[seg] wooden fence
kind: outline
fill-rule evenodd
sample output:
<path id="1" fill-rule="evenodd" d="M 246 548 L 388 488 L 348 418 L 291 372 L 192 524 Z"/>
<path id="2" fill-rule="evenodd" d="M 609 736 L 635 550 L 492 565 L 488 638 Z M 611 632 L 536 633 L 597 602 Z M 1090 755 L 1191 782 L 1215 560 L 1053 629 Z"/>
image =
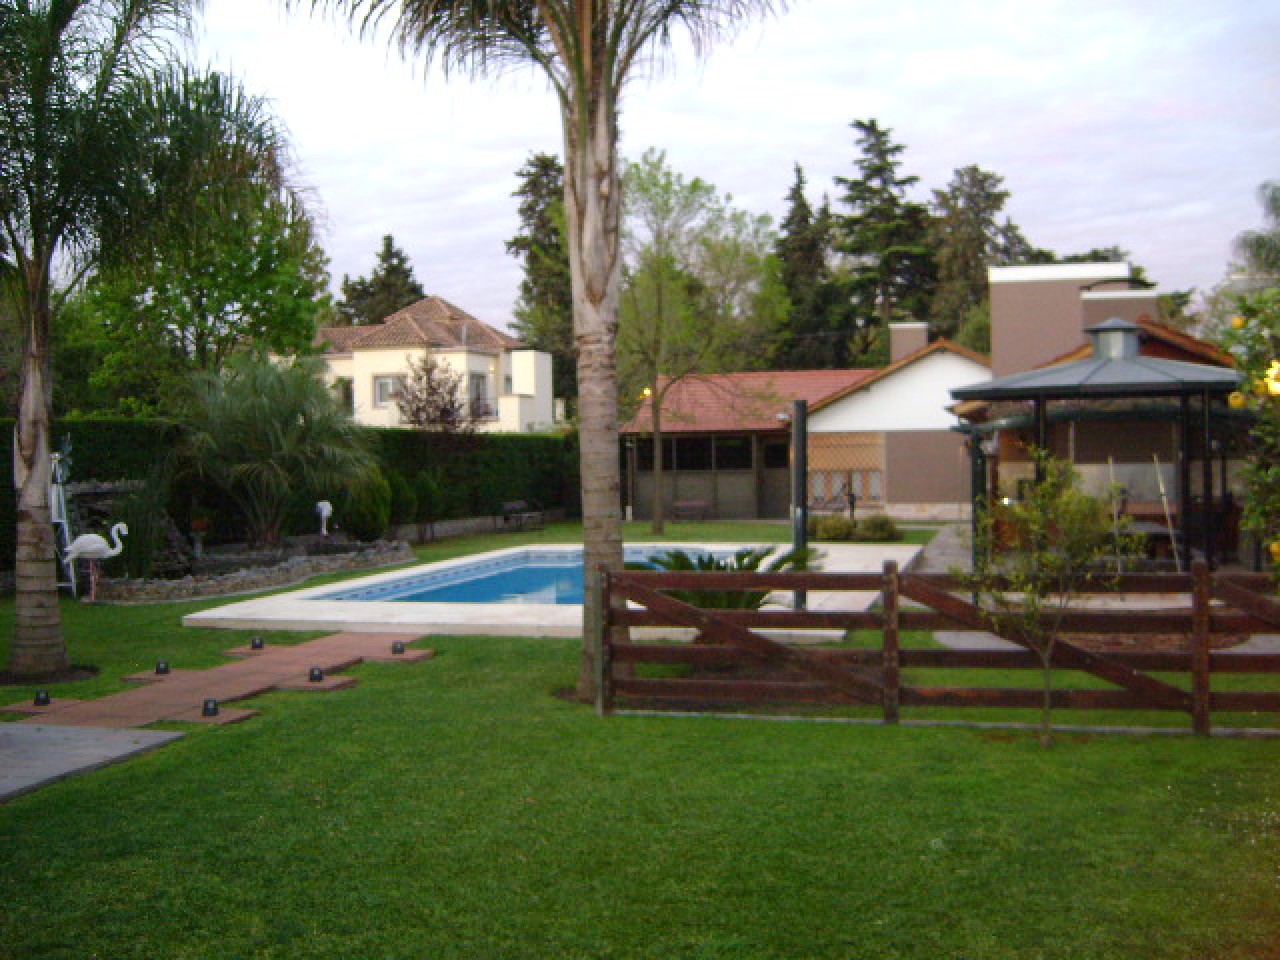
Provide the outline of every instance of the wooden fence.
<path id="1" fill-rule="evenodd" d="M 1040 657 L 1011 631 L 1000 634 L 1023 648 L 1005 650 L 903 649 L 900 635 L 903 630 L 997 630 L 953 575 L 901 573 L 892 561 L 878 574 L 625 572 L 603 578 L 606 635 L 601 662 L 601 704 L 607 713 L 621 702 L 676 703 L 826 703 L 871 705 L 882 709 L 884 722 L 897 723 L 902 707 L 1039 707 L 1043 696 L 1040 688 L 925 686 L 903 683 L 903 668 L 1040 669 Z M 1212 690 L 1213 674 L 1280 674 L 1280 653 L 1235 653 L 1214 648 L 1242 635 L 1280 632 L 1280 607 L 1271 578 L 1253 574 L 1215 573 L 1199 562 L 1190 574 L 1134 574 L 1119 578 L 1117 594 L 1185 595 L 1186 603 L 1163 609 L 1072 609 L 1062 616 L 1051 662 L 1053 667 L 1082 672 L 1109 682 L 1108 688 L 1052 690 L 1053 708 L 1180 711 L 1190 715 L 1194 732 L 1208 735 L 1213 712 L 1280 712 L 1280 688 L 1263 692 Z M 727 611 L 695 608 L 662 592 L 676 589 L 830 592 L 873 591 L 879 596 L 872 609 Z M 880 648 L 857 649 L 782 642 L 761 632 L 788 630 L 874 630 L 881 634 Z M 1076 638 L 1089 635 L 1185 636 L 1184 649 L 1103 652 Z M 692 628 L 698 642 L 632 642 L 628 627 Z M 636 664 L 682 664 L 701 672 L 691 676 L 636 676 Z M 715 668 L 746 667 L 761 677 L 717 676 Z M 1158 674 L 1189 674 L 1189 682 L 1177 684 Z"/>

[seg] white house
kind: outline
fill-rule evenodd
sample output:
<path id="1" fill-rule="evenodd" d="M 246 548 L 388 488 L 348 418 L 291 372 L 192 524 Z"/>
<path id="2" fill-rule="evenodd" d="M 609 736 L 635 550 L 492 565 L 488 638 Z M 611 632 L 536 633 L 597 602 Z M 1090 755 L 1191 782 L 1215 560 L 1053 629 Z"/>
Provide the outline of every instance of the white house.
<path id="1" fill-rule="evenodd" d="M 939 517 L 962 513 L 968 498 L 968 462 L 961 436 L 954 431 L 959 419 L 947 408 L 954 402 L 949 391 L 991 379 L 986 358 L 945 339 L 928 344 L 926 323 L 899 323 L 890 326 L 892 363 L 866 378 L 813 404 L 808 419 L 810 501 L 817 506 L 843 507 L 850 492 L 862 503 L 881 504 L 898 516 Z"/>
<path id="2" fill-rule="evenodd" d="M 547 353 L 527 348 L 522 342 L 490 326 L 443 299 L 431 295 L 396 312 L 380 324 L 319 328 L 316 338 L 326 363 L 325 380 L 348 397 L 353 418 L 362 425 L 397 426 L 404 424 L 394 396 L 409 374 L 411 363 L 420 363 L 429 355 L 438 364 L 462 374 L 470 414 L 479 430 L 486 432 L 536 432 L 550 429 L 555 423 L 551 357 Z"/>

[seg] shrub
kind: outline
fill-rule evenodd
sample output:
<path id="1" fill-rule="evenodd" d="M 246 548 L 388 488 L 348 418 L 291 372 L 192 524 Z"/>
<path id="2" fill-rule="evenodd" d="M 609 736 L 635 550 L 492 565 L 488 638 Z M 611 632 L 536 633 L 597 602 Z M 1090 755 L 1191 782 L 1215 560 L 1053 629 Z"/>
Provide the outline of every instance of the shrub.
<path id="1" fill-rule="evenodd" d="M 390 485 L 380 469 L 374 467 L 362 482 L 346 488 L 340 502 L 335 504 L 334 525 L 359 541 L 372 541 L 383 537 L 390 522 L 392 497 Z"/>
<path id="2" fill-rule="evenodd" d="M 812 535 L 815 539 L 829 541 L 847 541 L 855 539 L 856 531 L 856 524 L 852 519 L 841 516 L 824 516 L 816 518 Z"/>
<path id="3" fill-rule="evenodd" d="M 390 490 L 390 522 L 394 524 L 409 524 L 417 521 L 418 495 L 413 485 L 397 470 L 386 470 L 386 477 Z"/>
<path id="4" fill-rule="evenodd" d="M 857 540 L 869 542 L 890 542 L 902 540 L 902 533 L 893 519 L 886 514 L 869 514 L 857 523 Z"/>

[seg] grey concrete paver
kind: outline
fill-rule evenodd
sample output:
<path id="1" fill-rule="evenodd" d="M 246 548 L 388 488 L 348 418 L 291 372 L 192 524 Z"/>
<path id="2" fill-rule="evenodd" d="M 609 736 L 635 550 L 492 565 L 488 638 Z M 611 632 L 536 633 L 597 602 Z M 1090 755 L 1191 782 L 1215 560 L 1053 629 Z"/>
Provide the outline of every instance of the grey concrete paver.
<path id="1" fill-rule="evenodd" d="M 106 766 L 166 744 L 183 736 L 181 732 L 138 730 L 42 724 L 0 723 L 0 801 L 7 800 L 72 775 Z"/>

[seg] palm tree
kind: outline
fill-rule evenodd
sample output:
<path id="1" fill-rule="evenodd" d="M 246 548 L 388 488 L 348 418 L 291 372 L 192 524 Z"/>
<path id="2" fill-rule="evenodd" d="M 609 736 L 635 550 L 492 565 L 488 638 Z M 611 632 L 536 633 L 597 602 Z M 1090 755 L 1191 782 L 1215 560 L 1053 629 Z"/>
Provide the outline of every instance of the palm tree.
<path id="1" fill-rule="evenodd" d="M 343 9 L 363 30 L 394 14 L 392 37 L 404 52 L 417 53 L 445 68 L 478 74 L 513 63 L 533 63 L 548 77 L 561 109 L 565 159 L 565 205 L 571 273 L 579 391 L 580 453 L 586 583 L 583 653 L 578 689 L 583 696 L 594 695 L 603 633 L 598 591 L 601 569 L 623 569 L 621 526 L 616 344 L 621 268 L 619 233 L 621 190 L 617 156 L 619 103 L 623 87 L 655 48 L 669 48 L 675 28 L 684 27 L 698 51 L 737 20 L 784 5 L 784 0 L 311 0 L 313 8 Z"/>
<path id="2" fill-rule="evenodd" d="M 259 101 L 243 97 L 231 84 L 160 67 L 171 62 L 172 45 L 187 24 L 192 0 L 0 0 L 0 259 L 0 312 L 11 316 L 24 343 L 14 444 L 17 521 L 15 634 L 9 667 L 14 674 L 35 675 L 60 671 L 69 664 L 57 602 L 55 551 L 49 512 L 50 333 L 60 302 L 88 273 L 117 256 L 144 256 L 159 223 L 174 231 L 193 229 L 189 218 L 164 217 L 163 212 L 188 203 L 212 181 L 229 203 L 248 170 L 254 179 L 279 175 L 279 140 Z"/>
<path id="3" fill-rule="evenodd" d="M 301 362 L 287 367 L 264 358 L 239 357 L 222 372 L 200 374 L 193 377 L 181 418 L 184 431 L 180 460 L 182 466 L 212 481 L 237 505 L 245 521 L 250 542 L 257 547 L 277 544 L 291 497 L 302 492 L 320 497 L 354 489 L 371 478 L 375 465 L 358 428 L 341 407 L 312 364 Z"/>

